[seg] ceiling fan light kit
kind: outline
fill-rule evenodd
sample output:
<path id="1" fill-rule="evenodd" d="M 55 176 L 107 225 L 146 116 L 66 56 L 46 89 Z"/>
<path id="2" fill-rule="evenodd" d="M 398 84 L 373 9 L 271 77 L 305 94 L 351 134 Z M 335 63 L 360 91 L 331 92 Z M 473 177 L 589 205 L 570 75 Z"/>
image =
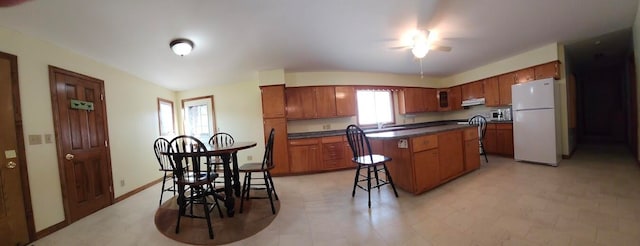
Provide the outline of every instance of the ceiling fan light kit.
<path id="1" fill-rule="evenodd" d="M 194 46 L 194 44 L 191 40 L 182 38 L 180 39 L 175 39 L 170 42 L 170 47 L 175 54 L 180 56 L 184 56 L 190 54 Z"/>

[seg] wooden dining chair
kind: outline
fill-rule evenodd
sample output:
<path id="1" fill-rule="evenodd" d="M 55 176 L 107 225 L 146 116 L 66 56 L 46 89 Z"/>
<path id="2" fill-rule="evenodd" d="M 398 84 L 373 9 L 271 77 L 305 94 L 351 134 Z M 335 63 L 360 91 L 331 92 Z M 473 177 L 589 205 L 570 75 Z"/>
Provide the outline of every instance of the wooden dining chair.
<path id="1" fill-rule="evenodd" d="M 214 166 L 214 171 L 219 174 L 219 178 L 215 182 L 216 190 L 220 191 L 224 187 L 218 187 L 224 185 L 224 171 L 223 173 L 224 164 L 220 156 L 212 156 L 209 160 L 209 164 Z M 233 137 L 228 133 L 221 132 L 213 135 L 208 141 L 209 145 L 220 145 L 222 146 L 227 145 L 231 145 L 235 142 Z M 234 166 L 232 165 L 229 167 L 231 168 Z"/>
<path id="2" fill-rule="evenodd" d="M 161 191 L 159 202 L 159 207 L 161 206 L 163 198 L 163 194 L 166 192 L 173 192 L 174 197 L 176 192 L 175 186 L 176 182 L 175 177 L 173 174 L 172 160 L 169 156 L 161 153 L 168 153 L 170 150 L 169 140 L 161 137 L 154 141 L 154 151 L 157 159 L 160 166 L 159 171 L 163 172 L 163 175 Z M 170 186 L 166 186 L 166 183 L 169 179 L 171 183 Z"/>
<path id="3" fill-rule="evenodd" d="M 396 197 L 398 196 L 395 186 L 386 166 L 386 162 L 391 161 L 392 158 L 372 153 L 369 141 L 362 129 L 357 126 L 352 124 L 346 128 L 346 134 L 348 142 L 353 154 L 352 162 L 356 164 L 357 168 L 354 180 L 354 184 L 352 192 L 352 197 L 355 197 L 355 191 L 357 187 L 368 192 L 368 207 L 371 208 L 371 189 L 376 188 L 380 189 L 381 186 L 390 184 Z M 360 173 L 362 169 L 366 169 L 366 176 Z M 376 185 L 372 186 L 372 180 L 375 179 Z M 362 182 L 366 182 L 366 187 L 359 184 Z M 382 174 L 386 176 L 385 180 L 380 177 Z"/>
<path id="4" fill-rule="evenodd" d="M 218 202 L 218 198 L 213 191 L 213 183 L 218 176 L 217 173 L 213 172 L 208 164 L 207 147 L 195 137 L 182 135 L 170 141 L 170 149 L 174 155 L 184 155 L 187 157 L 181 158 L 174 158 L 173 164 L 174 174 L 176 177 L 176 183 L 178 187 L 179 198 L 178 200 L 179 210 L 175 233 L 179 233 L 181 217 L 185 216 L 195 218 L 201 218 L 206 219 L 209 232 L 209 238 L 213 239 L 214 235 L 211 223 L 210 212 L 216 207 L 221 218 L 223 217 L 221 209 Z M 200 203 L 203 207 L 204 215 L 196 215 L 193 211 L 193 206 Z M 186 214 L 187 206 L 190 206 L 190 213 Z"/>
<path id="5" fill-rule="evenodd" d="M 254 163 L 248 163 L 244 164 L 238 168 L 238 171 L 245 174 L 241 194 L 241 198 L 240 213 L 244 212 L 243 211 L 244 200 L 255 199 L 269 199 L 271 207 L 272 213 L 276 213 L 273 199 L 279 200 L 270 171 L 275 167 L 273 160 L 273 147 L 274 143 L 275 129 L 272 128 L 267 141 L 262 162 Z M 250 190 L 266 190 L 267 196 L 250 196 Z M 258 180 L 262 180 L 262 183 L 252 183 L 253 179 Z M 258 177 L 254 177 L 252 173 L 261 173 L 262 175 Z"/>

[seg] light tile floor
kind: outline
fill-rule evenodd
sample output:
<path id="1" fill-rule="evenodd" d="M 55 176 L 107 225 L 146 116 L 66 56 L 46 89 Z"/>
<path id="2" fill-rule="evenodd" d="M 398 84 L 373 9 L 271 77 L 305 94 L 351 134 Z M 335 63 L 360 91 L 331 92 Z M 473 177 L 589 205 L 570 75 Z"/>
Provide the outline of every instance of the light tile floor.
<path id="1" fill-rule="evenodd" d="M 281 201 L 280 214 L 269 227 L 255 235 L 231 245 L 434 245 L 640 245 L 640 169 L 623 146 L 581 146 L 571 160 L 562 160 L 559 167 L 520 163 L 503 157 L 489 156 L 489 162 L 480 169 L 431 191 L 417 196 L 399 190 L 400 197 L 396 199 L 389 187 L 372 193 L 372 209 L 367 209 L 366 193 L 358 189 L 355 200 L 350 197 L 354 172 L 352 170 L 311 175 L 274 178 Z M 159 186 L 155 186 L 102 210 L 40 240 L 32 245 L 183 245 L 165 237 L 156 230 L 154 222 Z"/>

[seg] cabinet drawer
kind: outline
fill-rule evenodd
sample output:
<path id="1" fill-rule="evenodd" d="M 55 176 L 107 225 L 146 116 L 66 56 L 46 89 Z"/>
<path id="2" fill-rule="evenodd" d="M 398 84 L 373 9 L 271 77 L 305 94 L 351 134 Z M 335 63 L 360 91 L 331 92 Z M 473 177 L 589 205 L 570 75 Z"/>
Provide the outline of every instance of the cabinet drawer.
<path id="1" fill-rule="evenodd" d="M 317 138 L 307 138 L 303 139 L 299 139 L 289 140 L 289 145 L 314 145 L 319 143 L 319 139 Z"/>
<path id="2" fill-rule="evenodd" d="M 343 136 L 332 136 L 330 137 L 322 137 L 321 140 L 322 143 L 334 143 L 343 142 Z"/>
<path id="3" fill-rule="evenodd" d="M 468 128 L 464 130 L 464 140 L 468 140 L 477 139 L 478 137 L 478 128 Z"/>
<path id="4" fill-rule="evenodd" d="M 342 142 L 338 142 L 340 143 L 327 143 L 323 144 L 323 160 L 336 160 L 343 159 L 344 157 L 344 146 Z"/>
<path id="5" fill-rule="evenodd" d="M 438 147 L 438 140 L 437 135 L 433 134 L 435 135 L 429 135 L 417 137 L 411 139 L 413 148 L 413 152 L 418 152 L 429 149 L 436 148 Z"/>
<path id="6" fill-rule="evenodd" d="M 501 124 L 496 124 L 496 129 L 503 130 L 511 130 L 513 129 L 513 125 L 508 123 L 505 123 Z"/>

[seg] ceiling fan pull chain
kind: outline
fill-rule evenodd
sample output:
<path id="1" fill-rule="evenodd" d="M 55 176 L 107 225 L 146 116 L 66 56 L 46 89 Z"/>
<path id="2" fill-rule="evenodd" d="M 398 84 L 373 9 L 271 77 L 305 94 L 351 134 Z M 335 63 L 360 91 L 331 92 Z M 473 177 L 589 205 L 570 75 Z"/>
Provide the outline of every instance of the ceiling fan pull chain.
<path id="1" fill-rule="evenodd" d="M 422 63 L 422 59 L 423 58 L 419 59 L 420 65 L 420 71 L 421 79 L 423 79 L 423 68 Z"/>

